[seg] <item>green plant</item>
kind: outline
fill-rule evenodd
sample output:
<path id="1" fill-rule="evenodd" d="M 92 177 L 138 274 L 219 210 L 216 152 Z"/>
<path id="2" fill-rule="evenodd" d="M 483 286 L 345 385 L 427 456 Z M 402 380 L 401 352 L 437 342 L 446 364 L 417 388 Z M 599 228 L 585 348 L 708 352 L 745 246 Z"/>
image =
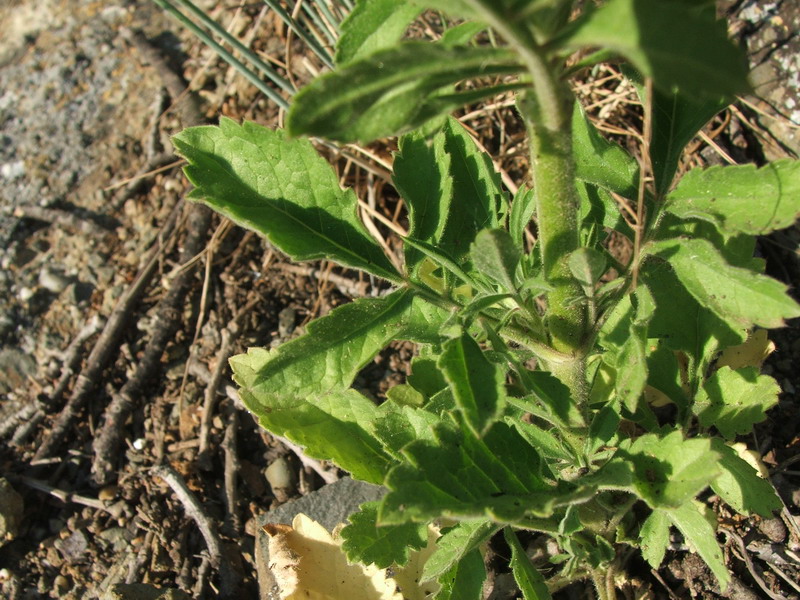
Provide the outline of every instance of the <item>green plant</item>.
<path id="1" fill-rule="evenodd" d="M 778 385 L 754 366 L 726 365 L 716 359 L 722 350 L 742 344 L 753 329 L 778 327 L 800 312 L 783 285 L 763 275 L 764 262 L 753 257 L 755 236 L 793 224 L 800 209 L 800 163 L 786 160 L 760 167 L 734 166 L 695 170 L 674 182 L 682 149 L 706 122 L 747 86 L 744 61 L 714 16 L 714 2 L 702 0 L 609 0 L 600 6 L 568 0 L 465 0 L 429 1 L 372 0 L 359 2 L 341 27 L 335 69 L 296 94 L 283 132 L 222 118 L 219 127 L 191 127 L 174 138 L 197 199 L 265 237 L 296 261 L 326 258 L 382 278 L 396 287 L 384 296 L 357 300 L 310 324 L 305 335 L 271 351 L 256 348 L 231 360 L 242 398 L 264 427 L 305 447 L 310 456 L 331 460 L 357 478 L 387 486 L 389 492 L 379 504 L 366 506 L 342 532 L 349 559 L 385 567 L 407 561 L 410 550 L 425 545 L 427 523 L 446 517 L 448 525 L 424 568 L 424 578 L 441 584 L 435 598 L 480 598 L 483 542 L 502 529 L 512 552 L 511 566 L 524 597 L 542 599 L 572 580 L 590 577 L 601 599 L 613 598 L 624 545 L 638 547 L 652 567 L 660 566 L 674 526 L 707 563 L 724 588 L 729 578 L 715 534 L 716 519 L 698 497 L 708 487 L 739 513 L 769 515 L 781 505 L 772 487 L 727 443 L 750 430 L 777 401 Z M 404 268 L 398 271 L 358 218 L 354 191 L 341 189 L 331 168 L 300 135 L 364 142 L 401 133 L 393 180 L 409 211 Z M 645 111 L 641 160 L 601 136 L 585 116 L 566 83 L 571 76 L 605 60 L 620 60 L 638 88 Z M 511 89 L 516 92 L 519 115 L 528 130 L 532 189 L 524 184 L 511 199 L 488 157 L 448 112 Z M 420 346 L 407 382 L 391 389 L 380 406 L 350 386 L 360 369 L 393 340 L 411 340 Z M 427 7 L 470 20 L 448 29 L 437 42 L 400 41 L 410 23 Z M 543 532 L 555 538 L 563 554 L 533 569 L 515 531 Z M 627 265 L 608 252 L 605 242 L 612 231 L 630 240 L 633 252 Z M 474 41 L 488 27 L 506 42 L 498 46 Z M 535 222 L 536 243 L 527 248 L 524 233 Z"/>

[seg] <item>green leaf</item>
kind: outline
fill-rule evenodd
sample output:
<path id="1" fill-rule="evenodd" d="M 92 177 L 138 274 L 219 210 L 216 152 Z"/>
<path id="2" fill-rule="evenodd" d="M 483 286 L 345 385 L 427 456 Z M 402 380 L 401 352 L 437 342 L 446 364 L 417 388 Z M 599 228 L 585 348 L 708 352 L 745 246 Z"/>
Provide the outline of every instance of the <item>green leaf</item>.
<path id="1" fill-rule="evenodd" d="M 535 210 L 535 196 L 532 188 L 522 184 L 517 192 L 511 204 L 511 208 L 509 220 L 509 232 L 514 242 L 521 248 L 524 241 L 524 231 L 529 224 Z"/>
<path id="2" fill-rule="evenodd" d="M 483 596 L 483 587 L 486 577 L 486 571 L 482 554 L 478 549 L 474 549 L 468 553 L 437 580 L 441 587 L 432 600 L 481 600 Z"/>
<path id="3" fill-rule="evenodd" d="M 561 428 L 579 428 L 585 426 L 581 413 L 572 399 L 569 388 L 549 372 L 543 371 L 523 371 L 524 385 L 533 394 L 529 397 L 521 398 L 508 398 L 508 402 L 526 411 L 541 417 Z"/>
<path id="4" fill-rule="evenodd" d="M 705 427 L 714 426 L 727 439 L 731 440 L 739 434 L 745 434 L 752 431 L 753 425 L 766 419 L 765 411 L 777 404 L 780 389 L 776 381 L 770 376 L 760 375 L 757 368 L 749 367 L 733 371 L 726 365 L 713 373 L 707 380 L 697 395 L 693 409 L 701 425 Z"/>
<path id="5" fill-rule="evenodd" d="M 395 0 L 358 0 L 354 9 L 340 25 L 340 35 L 337 41 L 335 58 L 337 65 L 342 65 L 393 45 L 401 39 L 407 28 L 421 11 L 421 7 L 411 2 L 399 2 Z"/>
<path id="6" fill-rule="evenodd" d="M 733 327 L 751 328 L 754 324 L 768 329 L 784 326 L 784 319 L 800 316 L 800 306 L 786 294 L 787 287 L 780 282 L 747 269 L 732 266 L 726 262 L 719 252 L 710 242 L 700 239 L 676 239 L 653 243 L 647 252 L 669 261 L 678 278 L 695 299 Z"/>
<path id="7" fill-rule="evenodd" d="M 575 158 L 576 176 L 583 181 L 602 187 L 630 199 L 637 198 L 639 165 L 637 161 L 619 145 L 608 140 L 599 134 L 594 126 L 585 114 L 580 104 L 575 102 L 572 119 L 573 151 Z"/>
<path id="8" fill-rule="evenodd" d="M 588 296 L 592 296 L 594 287 L 606 270 L 607 262 L 605 256 L 594 248 L 583 247 L 571 252 L 568 258 L 568 263 L 571 273 L 586 292 Z"/>
<path id="9" fill-rule="evenodd" d="M 639 287 L 633 295 L 636 304 L 635 315 L 630 326 L 628 338 L 622 346 L 616 358 L 616 366 L 617 374 L 615 386 L 616 394 L 624 406 L 632 413 L 636 412 L 640 398 L 646 387 L 648 378 L 647 357 L 648 333 L 648 325 L 655 310 L 655 304 L 652 295 L 646 287 Z"/>
<path id="10" fill-rule="evenodd" d="M 443 530 L 441 536 L 436 543 L 436 549 L 425 563 L 421 579 L 423 583 L 439 578 L 450 570 L 470 552 L 486 541 L 499 530 L 501 526 L 490 521 L 482 520 L 462 521 L 453 526 Z"/>
<path id="11" fill-rule="evenodd" d="M 511 50 L 482 47 L 467 47 L 449 48 L 425 42 L 405 42 L 390 48 L 381 50 L 316 79 L 296 95 L 287 118 L 287 129 L 294 135 L 315 135 L 344 142 L 367 142 L 413 129 L 434 116 L 429 108 L 429 100 L 438 91 L 462 80 L 491 75 L 513 74 L 521 70 L 515 54 Z"/>
<path id="12" fill-rule="evenodd" d="M 429 143 L 421 133 L 413 132 L 401 137 L 398 142 L 399 150 L 393 161 L 394 184 L 405 201 L 409 215 L 409 237 L 423 242 L 436 243 L 441 239 L 451 207 L 453 181 L 449 176 L 451 157 L 445 150 L 445 134 L 441 132 L 435 135 Z M 405 245 L 405 254 L 406 268 L 410 274 L 416 275 L 419 266 L 425 255 L 411 245 Z"/>
<path id="13" fill-rule="evenodd" d="M 397 405 L 404 406 L 420 407 L 425 403 L 425 397 L 421 393 L 411 386 L 406 384 L 399 384 L 389 388 L 386 392 L 386 397 Z"/>
<path id="14" fill-rule="evenodd" d="M 730 575 L 726 567 L 722 553 L 716 538 L 714 528 L 701 512 L 700 507 L 694 502 L 687 502 L 679 507 L 671 509 L 663 509 L 671 521 L 681 532 L 688 543 L 692 546 L 708 565 L 718 580 L 722 591 L 724 593 L 730 580 Z"/>
<path id="15" fill-rule="evenodd" d="M 725 444 L 720 439 L 716 438 L 712 442 L 715 450 L 721 454 L 722 458 L 719 464 L 722 470 L 721 474 L 711 484 L 713 490 L 728 504 L 741 514 L 748 515 L 756 514 L 765 518 L 771 518 L 776 510 L 780 510 L 783 505 L 774 488 L 769 481 L 759 476 L 754 468 L 746 461 L 738 455 L 734 448 Z"/>
<path id="16" fill-rule="evenodd" d="M 497 365 L 487 360 L 481 348 L 469 334 L 463 333 L 460 338 L 452 339 L 445 343 L 438 365 L 448 381 L 455 397 L 457 405 L 462 412 L 468 425 L 476 435 L 483 436 L 503 411 L 506 395 L 504 386 L 505 378 L 504 370 Z"/>
<path id="17" fill-rule="evenodd" d="M 435 247 L 434 263 L 442 264 L 442 255 L 461 265 L 468 254 L 470 246 L 478 232 L 484 228 L 498 227 L 506 202 L 498 174 L 494 170 L 490 158 L 478 149 L 475 143 L 463 127 L 455 119 L 448 119 L 440 132 L 429 143 L 418 132 L 404 136 L 400 139 L 400 153 L 394 160 L 394 183 L 409 207 L 410 239 L 413 243 L 406 244 L 406 262 L 409 273 L 416 276 L 426 255 L 431 255 L 431 247 Z"/>
<path id="18" fill-rule="evenodd" d="M 190 127 L 173 137 L 176 150 L 190 163 L 184 169 L 187 177 L 197 187 L 188 196 L 203 202 L 240 225 L 262 234 L 276 246 L 295 260 L 310 260 L 327 258 L 348 266 L 369 272 L 391 281 L 399 281 L 400 277 L 377 243 L 372 239 L 356 214 L 357 200 L 352 190 L 343 191 L 331 166 L 318 154 L 307 140 L 287 140 L 283 131 L 268 129 L 251 122 L 238 123 L 223 117 L 219 126 Z"/>
<path id="19" fill-rule="evenodd" d="M 662 344 L 671 350 L 683 352 L 691 359 L 689 378 L 705 377 L 705 370 L 718 350 L 741 343 L 745 338 L 745 328 L 733 327 L 717 316 L 693 297 L 681 283 L 668 263 L 657 261 L 646 261 L 640 275 L 655 299 L 656 309 L 649 326 L 649 337 L 660 339 Z"/>
<path id="20" fill-rule="evenodd" d="M 559 440 L 548 430 L 533 424 L 523 422 L 519 417 L 507 418 L 506 422 L 517 429 L 522 436 L 545 457 L 568 462 L 574 460 L 574 457 L 567 451 Z"/>
<path id="21" fill-rule="evenodd" d="M 390 490 L 380 507 L 380 523 L 396 523 L 411 520 L 423 521 L 444 516 L 472 518 L 489 517 L 504 521 L 512 521 L 528 513 L 538 516 L 549 516 L 555 503 L 573 491 L 574 487 L 566 484 L 558 489 L 547 485 L 541 477 L 541 458 L 516 430 L 499 421 L 480 440 L 464 427 L 444 421 L 434 429 L 435 441 L 419 440 L 408 445 L 403 452 L 407 461 L 396 466 L 389 473 L 385 483 Z"/>
<path id="22" fill-rule="evenodd" d="M 337 308 L 328 315 L 309 324 L 306 334 L 271 351 L 251 349 L 248 354 L 231 359 L 237 383 L 259 397 L 268 405 L 268 397 L 293 395 L 306 396 L 349 387 L 358 372 L 381 350 L 393 340 L 402 339 L 429 343 L 439 341 L 438 326 L 449 314 L 416 297 L 407 290 L 397 290 L 391 294 L 378 298 L 364 298 Z"/>
<path id="23" fill-rule="evenodd" d="M 778 229 L 792 226 L 800 213 L 800 161 L 788 160 L 774 161 L 759 169 L 753 165 L 714 167 L 704 170 L 696 169 L 689 172 L 667 199 L 666 210 L 684 219 L 696 218 L 711 222 L 728 234 L 741 232 L 753 235 L 762 235 Z"/>
<path id="24" fill-rule="evenodd" d="M 584 18 L 579 20 L 563 43 L 572 48 L 598 46 L 609 49 L 625 57 L 646 76 L 652 78 L 656 86 L 667 91 L 677 88 L 693 95 L 731 96 L 747 90 L 747 66 L 743 54 L 727 38 L 725 23 L 716 23 L 713 7 L 692 8 L 687 5 L 666 0 L 609 0 L 599 10 L 587 12 Z"/>
<path id="25" fill-rule="evenodd" d="M 674 431 L 663 437 L 655 434 L 646 434 L 633 441 L 625 440 L 620 443 L 618 452 L 601 471 L 610 465 L 616 468 L 632 469 L 630 488 L 653 508 L 664 507 L 677 507 L 689 501 L 709 485 L 720 472 L 716 464 L 720 456 L 712 447 L 711 440 L 702 438 L 684 439 L 682 431 Z"/>
<path id="26" fill-rule="evenodd" d="M 390 402 L 386 402 L 380 406 L 378 415 L 373 422 L 371 430 L 375 436 L 383 445 L 384 449 L 398 459 L 402 459 L 402 450 L 411 442 L 420 439 L 426 439 L 433 440 L 433 427 L 438 423 L 439 417 L 430 411 L 409 406 L 398 406 Z"/>
<path id="27" fill-rule="evenodd" d="M 341 530 L 342 546 L 349 562 L 360 562 L 367 565 L 374 564 L 382 570 L 392 565 L 403 566 L 409 561 L 409 551 L 424 548 L 427 543 L 427 524 L 404 523 L 397 525 L 377 526 L 377 512 L 379 502 L 369 502 L 361 505 L 358 512 L 351 514 L 348 518 L 350 524 Z"/>
<path id="28" fill-rule="evenodd" d="M 511 549 L 511 556 L 510 565 L 514 578 L 522 593 L 524 600 L 551 600 L 551 596 L 544 578 L 533 566 L 514 532 L 507 526 L 504 530 L 504 536 Z"/>
<path id="29" fill-rule="evenodd" d="M 429 356 L 419 356 L 412 359 L 411 366 L 411 373 L 407 379 L 407 383 L 411 385 L 428 398 L 432 397 L 437 393 L 447 387 L 447 381 L 437 365 L 437 359 Z"/>
<path id="30" fill-rule="evenodd" d="M 470 255 L 474 266 L 483 275 L 496 282 L 507 292 L 514 293 L 516 289 L 515 273 L 520 260 L 520 253 L 508 232 L 503 229 L 485 229 L 478 233 L 472 246 Z"/>
<path id="31" fill-rule="evenodd" d="M 670 188 L 682 155 L 686 146 L 711 118 L 726 108 L 730 103 L 728 99 L 715 96 L 699 98 L 690 96 L 680 91 L 667 91 L 657 88 L 653 90 L 652 99 L 648 100 L 646 89 L 640 74 L 630 69 L 624 69 L 629 78 L 633 81 L 642 103 L 652 102 L 651 125 L 652 130 L 649 151 L 657 197 L 662 198 Z"/>
<path id="32" fill-rule="evenodd" d="M 671 522 L 667 513 L 661 509 L 654 509 L 642 525 L 640 532 L 640 539 L 642 555 L 643 557 L 653 569 L 658 569 L 663 561 L 670 539 L 669 533 Z"/>
<path id="33" fill-rule="evenodd" d="M 265 399 L 254 394 L 245 387 L 239 391 L 243 403 L 257 416 L 261 426 L 277 436 L 283 436 L 303 447 L 306 455 L 313 458 L 333 461 L 336 465 L 352 474 L 355 478 L 380 485 L 394 462 L 371 432 L 371 423 L 377 418 L 377 407 L 368 399 L 354 390 L 342 390 L 311 398 L 303 396 L 277 395 Z M 235 357 L 240 364 L 248 359 L 249 355 Z M 329 440 L 338 440 L 334 445 Z"/>
<path id="34" fill-rule="evenodd" d="M 508 201 L 502 186 L 499 174 L 495 170 L 490 156 L 479 149 L 471 136 L 457 120 L 450 118 L 445 124 L 443 131 L 446 137 L 446 150 L 451 159 L 448 175 L 453 180 L 453 196 L 444 233 L 440 242 L 448 253 L 457 258 L 466 256 L 478 232 L 486 228 L 498 228 L 506 209 Z"/>

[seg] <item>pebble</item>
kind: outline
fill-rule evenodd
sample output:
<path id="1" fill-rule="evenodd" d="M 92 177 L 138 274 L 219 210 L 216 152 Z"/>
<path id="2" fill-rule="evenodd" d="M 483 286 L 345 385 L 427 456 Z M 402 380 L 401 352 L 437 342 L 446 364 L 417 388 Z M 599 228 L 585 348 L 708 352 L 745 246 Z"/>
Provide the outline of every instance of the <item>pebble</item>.
<path id="1" fill-rule="evenodd" d="M 45 266 L 39 273 L 38 281 L 40 286 L 54 293 L 59 294 L 72 282 L 72 279 L 55 269 L 49 266 Z"/>
<path id="2" fill-rule="evenodd" d="M 787 538 L 787 529 L 783 521 L 779 518 L 772 518 L 759 521 L 757 527 L 772 543 L 781 543 Z"/>

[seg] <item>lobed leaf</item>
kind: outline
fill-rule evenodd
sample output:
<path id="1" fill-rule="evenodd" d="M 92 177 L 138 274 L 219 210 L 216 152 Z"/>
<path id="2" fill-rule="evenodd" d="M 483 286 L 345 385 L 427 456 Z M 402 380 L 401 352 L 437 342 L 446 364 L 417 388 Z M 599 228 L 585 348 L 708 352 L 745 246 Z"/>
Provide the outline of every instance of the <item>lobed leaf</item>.
<path id="1" fill-rule="evenodd" d="M 340 25 L 340 34 L 336 44 L 336 54 L 335 58 L 337 65 L 342 65 L 393 45 L 401 39 L 407 28 L 421 11 L 421 7 L 412 2 L 399 2 L 395 0 L 358 0 L 355 7 Z"/>
<path id="2" fill-rule="evenodd" d="M 678 507 L 689 501 L 709 485 L 720 472 L 716 464 L 720 456 L 712 447 L 711 440 L 701 438 L 685 439 L 681 431 L 674 431 L 664 436 L 646 434 L 634 440 L 623 440 L 614 458 L 599 471 L 598 475 L 608 468 L 613 470 L 620 483 L 624 481 L 624 470 L 630 470 L 630 481 L 629 488 L 653 508 L 666 507 Z"/>
<path id="3" fill-rule="evenodd" d="M 722 472 L 711 484 L 713 490 L 728 504 L 741 514 L 748 515 L 756 514 L 765 518 L 771 518 L 776 510 L 780 510 L 783 505 L 774 488 L 768 480 L 760 476 L 756 470 L 745 460 L 739 456 L 735 449 L 718 439 L 714 439 L 713 443 L 714 449 L 721 454 L 720 465 Z"/>
<path id="4" fill-rule="evenodd" d="M 496 423 L 481 439 L 477 438 L 465 427 L 443 421 L 434 429 L 435 441 L 419 440 L 411 443 L 403 450 L 407 461 L 392 468 L 385 482 L 390 491 L 380 506 L 380 523 L 391 523 L 438 518 L 442 516 L 470 518 L 491 517 L 503 521 L 515 520 L 527 513 L 545 517 L 552 512 L 554 505 L 574 491 L 574 487 L 567 485 L 557 488 L 550 487 L 541 477 L 541 460 L 537 452 L 511 427 L 501 422 Z"/>
<path id="5" fill-rule="evenodd" d="M 503 290 L 509 293 L 514 293 L 517 289 L 515 273 L 520 260 L 520 252 L 508 232 L 504 229 L 486 229 L 479 232 L 472 246 L 470 254 L 473 265 L 483 275 L 499 284 Z"/>
<path id="6" fill-rule="evenodd" d="M 378 298 L 364 298 L 337 308 L 328 315 L 309 324 L 306 334 L 271 351 L 251 350 L 248 354 L 231 359 L 237 383 L 268 403 L 268 397 L 289 395 L 308 396 L 349 387 L 359 370 L 392 340 L 401 339 L 430 343 L 439 341 L 438 326 L 447 318 L 448 313 L 416 297 L 409 290 L 398 290 L 388 295 Z"/>
<path id="7" fill-rule="evenodd" d="M 734 371 L 726 366 L 714 372 L 706 381 L 696 397 L 693 409 L 701 425 L 705 427 L 714 426 L 726 439 L 731 440 L 737 435 L 751 432 L 754 425 L 766 419 L 766 411 L 777 404 L 780 391 L 778 384 L 771 376 L 759 375 L 758 369 L 749 367 Z"/>
<path id="8" fill-rule="evenodd" d="M 479 345 L 467 332 L 458 338 L 450 340 L 444 344 L 438 365 L 448 381 L 458 406 L 471 430 L 478 436 L 483 436 L 501 414 L 505 405 L 506 395 L 504 384 L 505 380 L 505 370 L 492 362 L 488 361 Z"/>
<path id="9" fill-rule="evenodd" d="M 688 542 L 708 565 L 718 580 L 721 588 L 724 593 L 730 580 L 730 574 L 726 568 L 723 556 L 715 535 L 715 529 L 701 512 L 701 508 L 694 502 L 688 502 L 676 508 L 663 509 L 671 521 L 680 531 Z"/>
<path id="10" fill-rule="evenodd" d="M 473 549 L 447 571 L 439 577 L 438 582 L 441 587 L 432 600 L 481 600 L 483 596 L 483 586 L 486 579 L 486 569 L 481 552 L 477 549 Z"/>
<path id="11" fill-rule="evenodd" d="M 440 113 L 430 109 L 437 91 L 466 79 L 490 75 L 514 74 L 522 70 L 515 55 L 511 50 L 482 47 L 462 47 L 448 48 L 440 45 L 422 42 L 404 42 L 391 48 L 380 50 L 362 59 L 356 60 L 331 73 L 321 76 L 304 88 L 295 96 L 287 118 L 287 128 L 292 135 L 315 135 L 344 142 L 367 142 L 413 129 Z"/>
<path id="12" fill-rule="evenodd" d="M 358 562 L 368 565 L 373 564 L 380 568 L 386 568 L 394 564 L 402 566 L 408 563 L 410 550 L 419 550 L 427 545 L 427 525 L 408 522 L 396 525 L 377 526 L 378 502 L 368 502 L 359 506 L 359 511 L 347 517 L 350 523 L 341 530 L 342 548 L 351 563 Z"/>
<path id="13" fill-rule="evenodd" d="M 577 101 L 574 106 L 572 121 L 572 133 L 573 151 L 575 159 L 576 176 L 583 181 L 599 186 L 630 199 L 636 198 L 638 183 L 639 164 L 631 155 L 620 146 L 601 136 L 589 119 Z"/>
<path id="14" fill-rule="evenodd" d="M 773 162 L 757 169 L 754 165 L 712 167 L 704 170 L 696 169 L 689 172 L 667 198 L 666 210 L 684 219 L 696 218 L 711 222 L 727 234 L 744 233 L 755 235 L 763 235 L 775 230 L 793 225 L 800 214 L 800 161 L 786 159 Z"/>
<path id="15" fill-rule="evenodd" d="M 449 572 L 471 552 L 487 540 L 500 529 L 500 525 L 487 520 L 476 520 L 474 521 L 462 521 L 451 527 L 442 530 L 442 534 L 436 542 L 436 549 L 431 555 L 425 565 L 421 579 L 421 583 L 437 579 Z"/>
<path id="16" fill-rule="evenodd" d="M 731 96 L 747 90 L 747 65 L 742 52 L 729 41 L 724 23 L 716 23 L 713 7 L 690 8 L 686 4 L 660 0 L 609 0 L 599 9 L 587 12 L 562 42 L 569 47 L 599 46 L 618 53 L 626 58 L 644 75 L 652 78 L 656 86 L 667 91 L 677 88 L 693 95 L 710 96 Z"/>
<path id="17" fill-rule="evenodd" d="M 397 283 L 401 278 L 390 261 L 357 217 L 357 200 L 352 190 L 343 191 L 339 186 L 338 178 L 326 160 L 319 156 L 308 140 L 288 140 L 282 130 L 271 130 L 251 122 L 237 123 L 223 116 L 218 126 L 189 127 L 172 138 L 177 152 L 189 161 L 183 172 L 196 187 L 188 196 L 203 202 L 240 225 L 258 232 L 294 260 L 310 260 L 326 258 Z"/>
<path id="18" fill-rule="evenodd" d="M 641 272 L 642 279 L 650 290 L 655 300 L 656 309 L 650 322 L 648 336 L 659 339 L 664 346 L 672 350 L 685 353 L 690 362 L 688 375 L 691 380 L 704 377 L 706 368 L 712 360 L 716 352 L 722 348 L 740 343 L 745 339 L 745 328 L 732 326 L 702 304 L 684 287 L 668 263 L 655 261 L 646 261 Z"/>
<path id="19" fill-rule="evenodd" d="M 533 566 L 515 533 L 507 526 L 504 530 L 504 536 L 511 549 L 511 555 L 510 566 L 516 582 L 521 591 L 524 600 L 551 600 L 551 596 L 544 578 Z"/>
<path id="20" fill-rule="evenodd" d="M 643 524 L 640 530 L 640 544 L 643 557 L 653 569 L 658 569 L 663 561 L 670 539 L 669 533 L 671 522 L 667 513 L 661 509 L 654 509 Z"/>
<path id="21" fill-rule="evenodd" d="M 746 269 L 730 265 L 710 242 L 702 239 L 677 239 L 654 242 L 647 252 L 669 261 L 677 277 L 689 292 L 702 306 L 706 307 L 731 326 L 748 329 L 756 325 L 768 328 L 783 327 L 785 319 L 800 316 L 800 306 L 786 293 L 787 287 L 778 281 Z"/>

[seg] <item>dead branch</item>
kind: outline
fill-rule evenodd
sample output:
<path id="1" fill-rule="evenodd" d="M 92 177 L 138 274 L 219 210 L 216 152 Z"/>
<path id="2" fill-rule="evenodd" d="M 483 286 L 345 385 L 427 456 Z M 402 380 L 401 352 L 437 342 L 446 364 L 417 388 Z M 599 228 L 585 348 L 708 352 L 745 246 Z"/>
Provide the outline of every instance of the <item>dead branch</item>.
<path id="1" fill-rule="evenodd" d="M 167 293 L 158 305 L 153 334 L 146 346 L 142 358 L 133 375 L 113 397 L 105 412 L 103 425 L 93 444 L 94 456 L 92 471 L 94 481 L 102 486 L 108 483 L 115 477 L 115 467 L 124 432 L 124 424 L 138 402 L 146 383 L 156 375 L 161 362 L 161 358 L 169 342 L 173 340 L 181 320 L 182 310 L 194 271 L 190 264 L 187 268 L 180 267 Z M 192 204 L 187 221 L 187 233 L 180 259 L 180 265 L 187 265 L 202 250 L 211 221 L 211 211 L 203 205 Z"/>
<path id="2" fill-rule="evenodd" d="M 217 569 L 220 575 L 220 598 L 226 598 L 232 597 L 236 594 L 239 584 L 238 577 L 232 568 L 229 559 L 222 551 L 222 544 L 212 520 L 206 513 L 197 498 L 188 488 L 182 476 L 168 465 L 162 465 L 151 468 L 151 473 L 165 481 L 173 491 L 178 499 L 184 507 L 186 514 L 196 523 L 207 546 L 212 566 Z"/>
<path id="3" fill-rule="evenodd" d="M 143 295 L 159 263 L 160 256 L 167 246 L 175 227 L 175 224 L 182 202 L 178 202 L 163 226 L 155 244 L 150 251 L 145 263 L 130 286 L 117 303 L 88 358 L 86 365 L 77 378 L 72 394 L 53 424 L 52 430 L 34 455 L 34 462 L 49 457 L 58 449 L 73 426 L 77 418 L 88 401 L 90 394 L 94 391 L 105 368 L 115 354 L 125 327 L 130 323 L 130 317 L 134 308 Z"/>

